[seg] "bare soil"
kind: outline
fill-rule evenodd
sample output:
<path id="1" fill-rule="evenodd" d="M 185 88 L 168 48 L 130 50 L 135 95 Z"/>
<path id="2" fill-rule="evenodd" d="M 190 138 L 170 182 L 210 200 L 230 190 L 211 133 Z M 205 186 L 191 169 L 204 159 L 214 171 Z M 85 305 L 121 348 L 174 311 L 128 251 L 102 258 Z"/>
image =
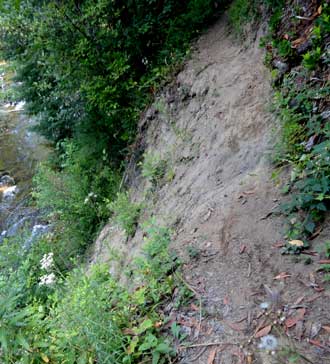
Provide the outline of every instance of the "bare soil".
<path id="1" fill-rule="evenodd" d="M 137 144 L 136 159 L 143 150 L 158 155 L 167 161 L 169 173 L 155 191 L 145 195 L 150 186 L 141 175 L 140 168 L 133 159 L 127 177 L 133 200 L 140 201 L 147 199 L 148 207 L 141 218 L 141 222 L 152 215 L 159 223 L 170 225 L 174 230 L 172 247 L 184 260 L 184 280 L 197 294 L 195 304 L 182 313 L 168 307 L 171 318 L 180 323 L 192 343 L 200 346 L 182 349 L 179 363 L 249 363 L 289 363 L 298 352 L 301 356 L 293 363 L 330 363 L 330 323 L 329 288 L 321 282 L 318 271 L 320 255 L 294 257 L 281 255 L 279 246 L 284 240 L 285 222 L 278 212 L 282 197 L 271 176 L 273 171 L 271 160 L 275 138 L 276 120 L 270 109 L 272 94 L 269 72 L 263 64 L 264 53 L 259 47 L 260 29 L 256 38 L 243 45 L 237 42 L 227 30 L 226 21 L 222 19 L 200 38 L 190 59 L 176 78 L 162 93 L 140 121 L 141 136 Z M 120 275 L 122 268 L 139 253 L 144 237 L 140 227 L 133 238 L 126 241 L 124 233 L 110 222 L 101 233 L 94 247 L 91 262 L 107 262 L 114 274 Z M 265 327 L 279 342 L 274 350 L 259 349 L 261 330 Z M 328 223 L 313 244 L 313 250 L 329 236 L 330 227 Z M 266 311 L 259 307 L 262 301 L 270 305 Z M 310 265 L 303 264 L 308 256 L 313 261 Z M 202 302 L 201 312 L 198 303 L 199 296 Z M 207 343 L 218 343 L 216 345 L 203 346 Z"/>

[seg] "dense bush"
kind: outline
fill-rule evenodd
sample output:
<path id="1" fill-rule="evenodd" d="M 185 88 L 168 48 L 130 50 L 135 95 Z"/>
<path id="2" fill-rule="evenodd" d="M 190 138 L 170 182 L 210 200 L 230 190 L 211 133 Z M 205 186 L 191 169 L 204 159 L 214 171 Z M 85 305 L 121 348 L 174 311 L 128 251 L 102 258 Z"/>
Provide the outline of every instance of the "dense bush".
<path id="1" fill-rule="evenodd" d="M 102 222 L 108 218 L 110 213 L 105 202 L 113 200 L 118 184 L 118 175 L 122 170 L 129 145 L 134 139 L 139 116 L 175 63 L 185 56 L 189 46 L 189 42 L 216 14 L 221 9 L 222 1 L 206 0 L 121 0 L 70 0 L 66 1 L 20 0 L 2 0 L 0 4 L 0 45 L 2 57 L 14 67 L 20 95 L 27 103 L 27 112 L 38 116 L 36 129 L 56 146 L 57 161 L 41 168 L 35 179 L 36 188 L 34 193 L 39 205 L 51 214 L 62 240 L 66 242 L 69 257 L 90 241 Z"/>
<path id="2" fill-rule="evenodd" d="M 21 91 L 31 113 L 38 114 L 40 118 L 38 130 L 48 138 L 56 142 L 66 138 L 76 137 L 80 145 L 93 142 L 94 152 L 99 157 L 104 148 L 112 160 L 118 158 L 134 135 L 138 115 L 164 74 L 163 66 L 171 64 L 186 52 L 189 40 L 215 15 L 215 6 L 219 7 L 220 2 L 209 0 L 162 1 L 158 0 L 115 1 L 109 0 L 85 1 L 44 1 L 23 0 L 14 2 L 18 5 L 13 7 L 11 1 L 4 1 L 0 22 L 1 30 L 0 35 L 3 58 L 16 62 L 17 70 L 17 80 L 22 82 Z"/>
<path id="3" fill-rule="evenodd" d="M 84 159 L 85 154 L 78 150 L 70 141 L 61 144 L 61 149 L 64 151 L 60 159 L 56 161 L 55 166 L 49 162 L 41 164 L 34 178 L 34 186 L 33 194 L 38 206 L 52 224 L 54 231 L 62 245 L 62 254 L 68 259 L 84 252 L 87 244 L 91 242 L 101 223 L 107 219 L 111 213 L 106 205 L 105 196 L 110 200 L 115 198 L 120 180 L 119 173 L 104 164 L 102 160 L 98 163 L 94 162 L 93 166 L 89 165 L 90 161 Z"/>
<path id="4" fill-rule="evenodd" d="M 175 351 L 172 347 L 171 333 L 165 329 L 165 316 L 156 309 L 170 300 L 174 289 L 178 283 L 174 275 L 179 262 L 168 253 L 169 231 L 165 228 L 158 228 L 151 224 L 145 230 L 146 241 L 143 255 L 129 267 L 131 284 L 129 289 L 123 287 L 110 276 L 107 266 L 96 266 L 87 274 L 81 269 L 77 269 L 66 275 L 59 267 L 61 252 L 46 238 L 35 244 L 32 250 L 17 254 L 18 242 L 11 241 L 0 247 L 0 346 L 0 363 L 29 363 L 33 364 L 50 363 L 84 364 L 97 362 L 105 364 L 129 364 L 147 362 L 156 364 L 170 363 Z"/>
<path id="5" fill-rule="evenodd" d="M 330 26 L 330 6 L 326 1 L 313 2 L 313 16 L 307 32 L 307 24 L 302 21 L 297 22 L 292 20 L 290 7 L 276 11 L 272 23 L 271 32 L 266 42 L 269 53 L 267 57 L 269 63 L 275 65 L 274 60 L 287 63 L 287 72 L 275 72 L 277 89 L 275 103 L 281 125 L 281 137 L 277 147 L 278 152 L 275 161 L 279 169 L 290 167 L 291 175 L 284 188 L 284 192 L 289 193 L 291 197 L 283 207 L 283 211 L 288 217 L 289 228 L 287 234 L 288 239 L 307 239 L 315 234 L 329 209 L 330 189 L 329 122 L 329 94 L 330 90 L 329 77 L 329 52 L 327 44 Z M 302 17 L 306 9 L 302 7 L 296 7 Z M 285 252 L 292 252 L 289 247 Z"/>

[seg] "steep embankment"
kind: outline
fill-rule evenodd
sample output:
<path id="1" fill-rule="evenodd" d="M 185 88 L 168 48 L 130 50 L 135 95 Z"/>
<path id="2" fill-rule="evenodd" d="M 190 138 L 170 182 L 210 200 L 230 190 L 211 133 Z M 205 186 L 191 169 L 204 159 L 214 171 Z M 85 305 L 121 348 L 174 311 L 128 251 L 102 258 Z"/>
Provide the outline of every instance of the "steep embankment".
<path id="1" fill-rule="evenodd" d="M 272 95 L 268 71 L 263 64 L 263 52 L 259 47 L 259 38 L 243 46 L 236 43 L 222 20 L 198 41 L 194 54 L 172 84 L 160 95 L 141 121 L 141 135 L 126 178 L 134 201 L 144 201 L 146 208 L 140 218 L 141 222 L 151 216 L 161 223 L 170 225 L 174 232 L 172 248 L 185 260 L 185 281 L 203 302 L 203 311 L 193 305 L 185 312 L 177 312 L 172 306 L 167 312 L 197 344 L 219 342 L 214 346 L 202 346 L 184 351 L 182 363 L 213 363 L 211 355 L 217 355 L 217 363 L 260 363 L 281 362 L 283 353 L 287 359 L 299 352 L 314 363 L 329 363 L 329 351 L 317 345 L 325 332 L 320 327 L 330 322 L 329 311 L 326 306 L 327 293 L 321 293 L 313 265 L 293 264 L 292 259 L 281 255 L 278 246 L 284 235 L 283 219 L 276 213 L 281 197 L 271 178 L 272 166 L 270 162 L 275 134 L 272 130 L 276 124 L 269 107 Z M 101 233 L 95 245 L 91 262 L 109 262 L 112 272 L 119 274 L 123 266 L 139 253 L 144 234 L 139 227 L 133 239 L 126 240 L 124 233 L 110 222 Z M 142 175 L 138 163 L 142 152 L 164 162 L 166 171 L 154 188 Z M 264 333 L 271 332 L 279 342 L 274 356 L 258 347 L 261 338 L 253 338 L 254 334 L 265 327 Z M 259 305 L 264 301 L 277 312 L 265 315 Z M 303 318 L 293 322 L 298 314 Z M 113 261 L 113 251 L 118 260 Z M 284 330 L 294 339 L 289 339 Z M 301 357 L 297 362 L 306 362 Z"/>

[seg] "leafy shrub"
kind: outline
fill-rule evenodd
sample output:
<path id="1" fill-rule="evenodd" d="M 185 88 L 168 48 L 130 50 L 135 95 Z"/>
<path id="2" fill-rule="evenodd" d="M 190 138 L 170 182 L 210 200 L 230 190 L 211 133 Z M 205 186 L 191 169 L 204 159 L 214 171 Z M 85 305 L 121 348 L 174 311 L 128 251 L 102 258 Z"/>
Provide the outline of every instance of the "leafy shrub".
<path id="1" fill-rule="evenodd" d="M 118 193 L 116 199 L 108 204 L 108 207 L 114 215 L 113 219 L 126 233 L 128 237 L 134 235 L 137 225 L 138 219 L 140 215 L 141 208 L 142 208 L 141 204 L 135 203 L 131 203 L 129 195 L 126 191 L 121 193 Z"/>
<path id="2" fill-rule="evenodd" d="M 4 259 L 1 266 L 5 269 L 0 272 L 0 347 L 0 361 L 7 364 L 17 362 L 39 364 L 47 362 L 60 363 L 80 363 L 99 362 L 104 364 L 153 362 L 157 364 L 170 362 L 170 358 L 175 354 L 172 344 L 171 333 L 164 328 L 166 317 L 156 309 L 169 301 L 177 284 L 174 274 L 180 263 L 168 251 L 170 237 L 168 229 L 157 227 L 151 224 L 145 229 L 146 241 L 144 249 L 144 256 L 130 266 L 131 287 L 127 288 L 123 287 L 111 277 L 106 266 L 94 266 L 89 275 L 80 269 L 76 269 L 64 277 L 43 296 L 33 296 L 33 287 L 39 287 L 40 263 L 44 245 L 38 248 L 38 242 L 32 252 L 26 252 L 20 260 L 22 268 L 17 271 L 12 270 L 12 263 L 6 264 Z M 38 268 L 29 272 L 34 263 Z M 36 283 L 30 284 L 32 275 Z"/>
<path id="3" fill-rule="evenodd" d="M 326 272 L 325 279 L 328 282 L 330 282 L 330 264 L 324 264 L 323 266 L 323 270 Z M 330 241 L 327 241 L 325 244 L 325 255 L 329 260 L 330 258 Z"/>
<path id="4" fill-rule="evenodd" d="M 229 20 L 235 31 L 238 35 L 242 35 L 244 32 L 244 25 L 255 22 L 261 16 L 263 11 L 263 7 L 266 7 L 266 9 L 271 9 L 272 12 L 272 16 L 270 20 L 270 26 L 274 27 L 279 21 L 280 17 L 282 13 L 281 8 L 284 4 L 284 0 L 255 0 L 251 1 L 245 0 L 234 0 L 231 4 L 228 12 Z"/>
<path id="5" fill-rule="evenodd" d="M 291 42 L 285 39 L 283 39 L 278 41 L 277 40 L 275 47 L 276 45 L 278 53 L 281 57 L 285 58 L 289 57 L 292 53 Z"/>
<path id="6" fill-rule="evenodd" d="M 278 165 L 291 165 L 291 177 L 284 189 L 285 193 L 290 191 L 291 199 L 283 205 L 283 212 L 287 215 L 289 228 L 287 236 L 290 239 L 305 239 L 312 236 L 318 225 L 322 222 L 329 207 L 330 192 L 329 188 L 330 182 L 329 127 L 320 113 L 327 107 L 327 100 L 330 89 L 327 83 L 321 86 L 311 81 L 309 70 L 317 69 L 322 74 L 326 61 L 322 54 L 326 43 L 330 12 L 329 5 L 325 2 L 321 6 L 322 12 L 315 22 L 312 34 L 311 50 L 302 56 L 301 63 L 305 69 L 294 70 L 284 77 L 276 96 L 275 102 L 281 123 L 281 139 L 277 148 L 278 152 L 275 160 Z M 280 49 L 284 40 L 275 40 L 272 44 L 276 47 L 275 54 L 288 55 L 289 50 Z M 280 33 L 281 29 L 271 28 L 273 37 Z M 298 54 L 295 54 L 295 62 L 299 61 Z M 297 253 L 292 248 L 286 252 Z M 291 24 L 293 29 L 296 24 Z"/>
<path id="7" fill-rule="evenodd" d="M 303 55 L 303 66 L 309 70 L 314 70 L 317 66 L 321 58 L 321 49 L 322 48 L 318 47 L 317 48 L 311 51 L 310 51 Z"/>
<path id="8" fill-rule="evenodd" d="M 250 1 L 246 0 L 234 0 L 230 6 L 228 16 L 229 14 L 229 19 L 231 24 L 234 28 L 235 32 L 238 34 L 242 34 L 244 29 L 241 27 L 250 22 L 253 22 L 258 14 L 258 5 L 261 3 L 257 0 Z"/>
<path id="9" fill-rule="evenodd" d="M 40 166 L 34 180 L 35 187 L 33 193 L 35 199 L 38 207 L 43 210 L 55 227 L 55 233 L 63 246 L 63 254 L 67 259 L 72 258 L 83 252 L 87 244 L 91 242 L 100 225 L 111 215 L 106 207 L 105 196 L 108 198 L 114 198 L 119 182 L 119 173 L 104 166 L 100 162 L 100 168 L 94 166 L 95 174 L 88 169 L 84 170 L 84 163 L 77 152 L 73 144 L 67 143 L 65 146 L 65 154 L 63 154 L 60 163 L 59 169 L 46 163 Z"/>
<path id="10" fill-rule="evenodd" d="M 142 176 L 144 177 L 151 183 L 155 186 L 159 183 L 161 179 L 163 179 L 166 173 L 167 167 L 167 162 L 166 160 L 161 158 L 159 154 L 155 153 L 147 153 L 144 155 L 144 159 L 142 165 Z"/>
<path id="11" fill-rule="evenodd" d="M 6 0 L 1 3 L 1 31 L 0 35 L 2 55 L 6 60 L 15 61 L 17 72 L 16 79 L 21 82 L 21 97 L 27 101 L 27 110 L 39 116 L 38 130 L 49 139 L 55 142 L 70 138 L 81 141 L 93 146 L 98 157 L 102 156 L 104 148 L 111 161 L 121 162 L 127 144 L 135 137 L 136 123 L 142 110 L 149 101 L 157 85 L 164 77 L 170 65 L 176 62 L 186 54 L 190 41 L 216 14 L 216 8 L 221 9 L 223 2 L 211 0 L 158 1 L 152 0 L 139 0 L 133 4 L 116 2 L 109 0 L 98 0 L 92 3 L 86 0 L 60 2 L 56 1 L 40 2 L 25 0 Z"/>

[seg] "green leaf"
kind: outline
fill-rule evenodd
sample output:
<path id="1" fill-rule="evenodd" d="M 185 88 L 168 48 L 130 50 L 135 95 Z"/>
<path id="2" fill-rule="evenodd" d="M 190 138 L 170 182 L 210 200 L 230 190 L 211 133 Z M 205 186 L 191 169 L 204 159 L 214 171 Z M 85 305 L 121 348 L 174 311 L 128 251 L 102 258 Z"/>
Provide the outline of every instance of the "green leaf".
<path id="1" fill-rule="evenodd" d="M 148 334 L 145 339 L 142 345 L 139 346 L 139 351 L 144 351 L 148 350 L 157 346 L 158 341 L 157 337 L 152 334 Z"/>
<path id="2" fill-rule="evenodd" d="M 153 327 L 153 323 L 149 318 L 141 323 L 139 327 L 138 327 L 133 330 L 137 336 L 138 335 L 139 335 L 151 328 Z"/>
<path id="3" fill-rule="evenodd" d="M 8 348 L 8 339 L 6 334 L 6 330 L 3 328 L 1 328 L 0 331 L 0 341 L 1 347 L 4 352 L 7 352 Z"/>
<path id="4" fill-rule="evenodd" d="M 169 344 L 164 342 L 159 344 L 158 344 L 156 348 L 155 347 L 155 351 L 163 354 L 169 354 L 173 352 L 173 350 L 169 345 Z"/>

